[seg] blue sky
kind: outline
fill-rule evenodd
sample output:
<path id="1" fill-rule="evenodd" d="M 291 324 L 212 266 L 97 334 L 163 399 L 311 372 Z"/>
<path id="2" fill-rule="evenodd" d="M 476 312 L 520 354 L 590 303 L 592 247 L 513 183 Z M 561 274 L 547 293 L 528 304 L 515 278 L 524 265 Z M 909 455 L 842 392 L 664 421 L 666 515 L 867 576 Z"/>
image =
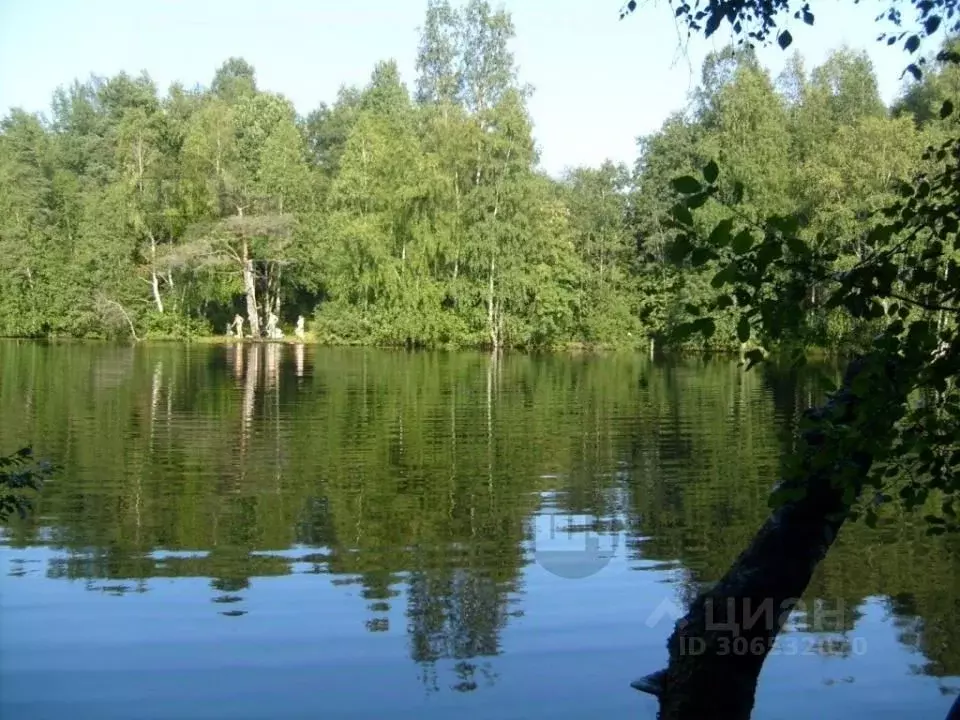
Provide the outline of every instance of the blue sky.
<path id="1" fill-rule="evenodd" d="M 175 79 L 189 85 L 209 83 L 217 66 L 230 56 L 242 56 L 255 65 L 260 87 L 285 94 L 303 114 L 322 101 L 332 101 L 340 84 L 365 84 L 376 60 L 395 58 L 408 85 L 413 85 L 415 52 L 427 0 L 0 0 L 0 114 L 16 106 L 32 111 L 46 111 L 54 88 L 75 78 L 147 70 L 163 91 Z M 633 17 L 618 21 L 621 0 L 506 0 L 518 31 L 514 49 L 522 79 L 537 89 L 530 103 L 543 168 L 555 175 L 566 166 L 601 163 L 605 158 L 633 162 L 636 136 L 654 131 L 671 111 L 681 108 L 699 76 L 699 65 L 705 53 L 724 44 L 728 36 L 692 41 L 685 51 L 667 3 L 642 3 Z M 867 49 L 873 59 L 885 99 L 891 100 L 898 92 L 900 72 L 907 62 L 904 50 L 874 42 L 880 28 L 872 21 L 880 3 L 854 4 L 848 0 L 812 2 L 817 21 L 813 29 L 791 18 L 789 27 L 810 68 L 821 61 L 829 50 L 843 45 Z M 776 74 L 787 54 L 775 47 L 762 50 L 761 58 Z"/>

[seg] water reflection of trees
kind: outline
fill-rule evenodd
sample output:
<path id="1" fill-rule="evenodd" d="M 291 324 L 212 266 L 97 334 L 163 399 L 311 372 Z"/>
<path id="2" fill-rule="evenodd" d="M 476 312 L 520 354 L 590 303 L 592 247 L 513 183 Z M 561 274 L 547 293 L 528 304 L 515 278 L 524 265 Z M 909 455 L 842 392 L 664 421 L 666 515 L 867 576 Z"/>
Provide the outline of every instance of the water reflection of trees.
<path id="1" fill-rule="evenodd" d="M 719 579 L 762 522 L 771 480 L 777 477 L 781 453 L 793 444 L 792 432 L 803 409 L 820 400 L 810 379 L 770 372 L 743 375 L 713 364 L 690 363 L 652 374 L 647 387 L 651 417 L 657 418 L 658 430 L 634 435 L 633 457 L 639 469 L 634 484 L 632 515 L 636 534 L 647 538 L 633 550 L 648 560 L 681 561 L 685 576 L 678 589 L 678 599 L 689 604 L 702 584 Z M 842 656 L 849 651 L 849 636 L 870 598 L 883 597 L 900 631 L 900 641 L 922 654 L 917 671 L 938 676 L 960 674 L 960 602 L 960 537 L 926 537 L 921 515 L 909 517 L 890 507 L 876 531 L 861 524 L 848 524 L 813 578 L 794 623 L 797 629 L 832 633 L 837 642 L 824 644 L 822 654 Z M 816 623 L 811 614 L 816 607 L 821 615 Z"/>
<path id="2" fill-rule="evenodd" d="M 438 667 L 449 667 L 447 685 L 464 692 L 494 681 L 501 634 L 522 601 L 522 567 L 528 562 L 529 520 L 548 488 L 563 512 L 610 520 L 625 514 L 631 531 L 630 553 L 646 562 L 681 563 L 684 579 L 677 594 L 689 600 L 699 584 L 718 578 L 766 514 L 766 497 L 795 418 L 817 395 L 799 378 L 741 373 L 732 363 L 691 361 L 656 366 L 637 357 L 504 357 L 495 364 L 482 354 L 422 354 L 325 350 L 267 345 L 181 349 L 154 347 L 115 349 L 0 345 L 0 413 L 25 417 L 23 432 L 64 466 L 64 475 L 44 492 L 36 515 L 11 527 L 14 544 L 44 543 L 68 551 L 49 564 L 48 577 L 89 580 L 91 591 L 148 592 L 152 578 L 208 577 L 213 611 L 238 616 L 255 578 L 299 572 L 331 575 L 337 584 L 357 584 L 369 610 L 364 624 L 372 632 L 406 630 L 410 653 L 428 687 L 439 687 Z M 848 526 L 811 585 L 807 600 L 840 601 L 845 611 L 831 630 L 850 631 L 868 597 L 885 596 L 904 645 L 918 650 L 917 671 L 934 675 L 959 674 L 957 540 L 924 537 L 921 526 L 891 511 L 881 532 Z M 406 628 L 390 627 L 395 604 L 402 602 Z M 2 427 L 0 442 L 13 444 L 13 427 Z M 844 653 L 842 642 L 824 652 Z"/>

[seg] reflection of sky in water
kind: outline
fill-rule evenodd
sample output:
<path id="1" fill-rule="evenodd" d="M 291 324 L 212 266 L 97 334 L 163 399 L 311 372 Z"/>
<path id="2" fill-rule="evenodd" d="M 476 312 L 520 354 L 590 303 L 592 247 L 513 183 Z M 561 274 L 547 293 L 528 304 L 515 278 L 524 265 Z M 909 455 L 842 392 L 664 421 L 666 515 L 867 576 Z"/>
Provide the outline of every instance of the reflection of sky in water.
<path id="1" fill-rule="evenodd" d="M 799 408 L 795 383 L 774 384 L 725 363 L 654 366 L 632 355 L 595 361 L 504 356 L 491 389 L 489 359 L 484 355 L 328 351 L 310 348 L 300 358 L 276 347 L 232 354 L 224 349 L 76 346 L 63 353 L 36 349 L 3 356 L 35 386 L 0 384 L 0 405 L 38 437 L 66 469 L 41 497 L 36 520 L 49 526 L 17 535 L 17 541 L 45 548 L 10 549 L 0 540 L 0 718 L 22 718 L 530 718 L 655 717 L 655 701 L 629 688 L 630 680 L 664 666 L 666 637 L 695 580 L 717 578 L 765 517 L 768 486 L 778 470 L 784 421 Z M 955 621 L 951 575 L 953 547 L 914 536 L 905 523 L 887 545 L 857 529 L 841 538 L 812 585 L 812 595 L 869 598 L 848 618 L 846 635 L 807 632 L 811 618 L 797 612 L 761 679 L 755 718 L 944 717 L 960 678 L 938 679 L 918 672 L 957 669 Z M 0 440 L 13 444 L 30 439 L 10 423 L 0 426 Z M 154 550 L 166 547 L 205 549 L 200 552 Z M 71 547 L 72 556 L 48 548 Z"/>
<path id="2" fill-rule="evenodd" d="M 619 514 L 600 517 L 591 514 L 567 512 L 564 508 L 568 498 L 567 493 L 559 491 L 545 491 L 540 493 L 541 508 L 529 521 L 528 535 L 530 539 L 525 548 L 529 553 L 569 553 L 574 556 L 584 554 L 610 557 L 625 548 L 625 535 L 620 531 L 624 525 L 624 519 Z M 618 509 L 627 506 L 622 488 L 613 487 L 604 489 L 604 502 L 607 508 Z M 557 476 L 547 475 L 540 478 L 554 480 Z"/>
<path id="3" fill-rule="evenodd" d="M 602 552 L 607 554 L 615 552 L 618 547 L 623 547 L 625 542 L 621 533 L 604 531 L 602 525 L 599 532 L 595 527 L 596 517 L 580 514 L 546 513 L 536 515 L 532 520 L 534 531 L 531 547 L 534 551 L 567 551 L 573 553 L 581 553 L 587 551 Z"/>
<path id="4" fill-rule="evenodd" d="M 581 718 L 608 715 L 654 718 L 655 701 L 628 688 L 632 678 L 663 666 L 670 618 L 648 627 L 645 621 L 662 601 L 677 601 L 674 572 L 635 571 L 638 563 L 619 551 L 601 571 L 581 581 L 561 578 L 532 563 L 525 567 L 522 596 L 503 633 L 501 655 L 476 659 L 478 670 L 471 678 L 482 690 L 470 693 L 426 693 L 409 658 L 405 583 L 398 598 L 376 605 L 387 631 L 367 632 L 370 610 L 357 584 L 335 584 L 304 567 L 300 574 L 252 578 L 248 589 L 226 594 L 212 589 L 208 578 L 160 578 L 147 581 L 148 592 L 119 596 L 87 591 L 85 583 L 46 579 L 50 549 L 0 549 L 0 572 L 4 578 L 0 599 L 2 717 L 140 718 L 391 717 L 517 717 Z M 813 634 L 787 632 L 763 670 L 754 718 L 846 718 L 852 705 L 869 717 L 943 717 L 953 698 L 940 692 L 960 682 L 910 674 L 910 667 L 921 660 L 896 639 L 896 630 L 880 600 L 869 600 L 848 640 L 859 649 L 842 658 L 817 653 Z M 455 684 L 457 660 L 437 662 L 440 688 Z M 306 548 L 284 552 L 296 574 L 300 558 L 311 551 Z"/>

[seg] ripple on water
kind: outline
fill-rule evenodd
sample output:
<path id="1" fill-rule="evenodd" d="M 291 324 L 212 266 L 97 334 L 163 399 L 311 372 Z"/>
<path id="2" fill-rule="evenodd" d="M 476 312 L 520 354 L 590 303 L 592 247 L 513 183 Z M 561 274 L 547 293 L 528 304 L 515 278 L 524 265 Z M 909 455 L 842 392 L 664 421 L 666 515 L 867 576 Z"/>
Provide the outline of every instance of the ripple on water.
<path id="1" fill-rule="evenodd" d="M 31 519 L 11 521 L 0 533 L 0 717 L 81 717 L 188 717 L 200 706 L 230 719 L 293 715 L 347 717 L 584 717 L 654 713 L 654 704 L 628 687 L 633 678 L 662 667 L 672 623 L 699 588 L 719 578 L 767 515 L 766 497 L 789 439 L 792 420 L 814 395 L 798 380 L 741 371 L 733 361 L 650 363 L 645 357 L 536 358 L 507 353 L 495 364 L 483 353 L 413 353 L 284 346 L 209 347 L 80 345 L 36 351 L 29 343 L 0 344 L 0 367 L 19 382 L 0 384 L 0 416 L 23 420 L 0 425 L 0 447 L 28 442 L 64 468 L 42 493 Z M 956 539 L 927 537 L 909 521 L 891 518 L 879 534 L 860 526 L 846 527 L 761 676 L 755 717 L 845 717 L 886 712 L 943 718 L 960 683 L 960 577 Z"/>

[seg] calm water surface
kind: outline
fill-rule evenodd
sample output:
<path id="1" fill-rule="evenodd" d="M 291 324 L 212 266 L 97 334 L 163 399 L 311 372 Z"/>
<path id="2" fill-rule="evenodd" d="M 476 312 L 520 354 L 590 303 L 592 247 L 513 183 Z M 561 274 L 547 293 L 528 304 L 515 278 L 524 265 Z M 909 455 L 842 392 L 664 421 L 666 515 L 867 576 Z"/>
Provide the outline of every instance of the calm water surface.
<path id="1" fill-rule="evenodd" d="M 653 363 L 637 356 L 581 358 L 431 354 L 277 346 L 221 347 L 58 345 L 0 342 L 0 453 L 27 442 L 63 467 L 26 521 L 10 521 L 0 545 L 0 718 L 18 718 L 541 718 L 654 718 L 655 701 L 629 688 L 631 679 L 664 666 L 673 617 L 701 584 L 719 578 L 762 521 L 768 492 L 799 412 L 816 398 L 801 379 L 742 372 L 729 361 Z M 891 510 L 879 530 L 847 526 L 761 675 L 755 718 L 944 718 L 960 686 L 960 540 L 924 537 L 920 520 Z"/>

